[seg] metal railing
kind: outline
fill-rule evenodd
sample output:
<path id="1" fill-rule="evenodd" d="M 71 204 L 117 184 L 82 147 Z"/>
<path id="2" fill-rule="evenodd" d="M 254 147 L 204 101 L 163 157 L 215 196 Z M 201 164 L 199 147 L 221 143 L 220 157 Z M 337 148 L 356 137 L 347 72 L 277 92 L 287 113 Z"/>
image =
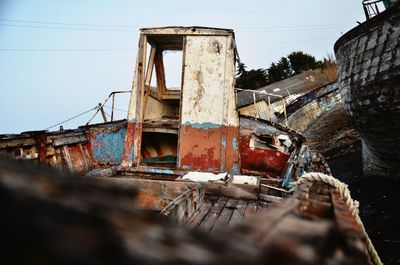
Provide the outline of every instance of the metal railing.
<path id="1" fill-rule="evenodd" d="M 127 93 L 131 93 L 131 91 L 114 91 L 110 93 L 110 94 L 104 102 L 105 103 L 99 103 L 97 107 L 95 108 L 96 110 L 95 114 L 94 114 L 86 124 L 87 125 L 94 119 L 99 112 L 101 113 L 102 117 L 104 122 L 108 122 L 106 115 L 107 114 L 104 109 L 105 105 L 110 98 L 112 99 L 111 116 L 109 115 L 111 119 L 111 122 L 114 121 L 114 110 L 116 109 L 114 105 L 115 105 L 115 95 L 118 94 Z"/>
<path id="2" fill-rule="evenodd" d="M 362 5 L 363 3 L 363 9 L 367 20 L 377 15 L 383 11 L 384 10 L 383 3 L 385 1 L 381 0 L 363 0 Z M 381 5 L 381 10 L 380 8 Z"/>

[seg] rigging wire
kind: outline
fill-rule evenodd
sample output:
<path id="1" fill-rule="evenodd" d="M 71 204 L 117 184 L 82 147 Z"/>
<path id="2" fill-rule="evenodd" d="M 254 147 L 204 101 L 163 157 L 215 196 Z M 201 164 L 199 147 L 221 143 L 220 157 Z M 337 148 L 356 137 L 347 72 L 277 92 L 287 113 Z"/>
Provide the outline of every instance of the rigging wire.
<path id="1" fill-rule="evenodd" d="M 111 109 L 113 109 L 121 112 L 128 113 L 128 111 L 117 108 L 113 107 L 115 108 L 109 107 L 111 106 L 104 105 L 104 107 Z"/>
<path id="2" fill-rule="evenodd" d="M 60 122 L 56 124 L 46 128 L 45 130 L 48 130 L 55 127 L 60 125 L 66 122 L 70 121 L 83 115 L 89 113 L 89 112 L 97 109 L 99 107 L 97 106 L 95 107 L 90 109 L 86 111 L 74 116 L 70 118 Z"/>

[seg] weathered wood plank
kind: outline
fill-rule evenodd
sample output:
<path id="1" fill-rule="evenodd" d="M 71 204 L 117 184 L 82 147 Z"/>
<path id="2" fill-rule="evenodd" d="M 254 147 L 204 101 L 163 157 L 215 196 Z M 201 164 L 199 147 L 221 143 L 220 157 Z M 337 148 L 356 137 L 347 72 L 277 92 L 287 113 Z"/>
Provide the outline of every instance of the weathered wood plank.
<path id="1" fill-rule="evenodd" d="M 225 197 L 238 199 L 257 200 L 259 191 L 259 186 L 242 184 L 236 184 L 228 183 L 230 184 L 220 183 L 206 183 L 206 194 L 210 194 L 221 197 Z"/>
<path id="2" fill-rule="evenodd" d="M 273 203 L 277 203 L 282 201 L 284 199 L 281 197 L 270 195 L 264 194 L 260 194 L 259 197 L 259 199 L 267 202 Z"/>
<path id="3" fill-rule="evenodd" d="M 247 206 L 248 201 L 244 200 L 239 200 L 232 214 L 232 216 L 229 222 L 229 224 L 235 224 L 239 222 L 243 219 Z"/>
<path id="4" fill-rule="evenodd" d="M 360 229 L 348 229 L 353 226 L 357 228 L 354 218 L 339 193 L 332 193 L 332 202 L 335 212 L 321 218 L 317 216 L 307 207 L 301 207 L 301 203 L 310 199 L 309 194 L 288 199 L 267 211 L 253 216 L 234 226 L 229 230 L 216 233 L 204 233 L 183 228 L 170 220 L 136 207 L 134 199 L 136 192 L 131 182 L 108 182 L 102 178 L 87 178 L 70 175 L 64 175 L 60 172 L 40 167 L 33 167 L 32 163 L 18 163 L 12 160 L 0 158 L 0 180 L 2 215 L 0 229 L 6 250 L 0 259 L 1 263 L 18 264 L 27 264 L 32 259 L 37 260 L 42 264 L 57 264 L 62 263 L 85 264 L 89 260 L 96 264 L 107 264 L 111 263 L 124 264 L 246 264 L 305 264 L 315 265 L 338 264 L 370 264 L 365 245 L 365 238 Z M 64 244 L 53 244 L 58 240 L 71 243 L 72 248 L 66 248 Z M 126 249 L 126 242 L 133 242 Z M 75 232 L 71 234 L 71 224 Z M 21 224 L 25 232 L 21 233 Z M 71 251 L 78 253 L 71 256 Z M 241 200 L 236 206 L 243 204 Z"/>
<path id="5" fill-rule="evenodd" d="M 257 210 L 257 201 L 249 201 L 244 215 L 244 218 L 248 218 L 248 217 L 253 215 L 256 214 Z"/>
<path id="6" fill-rule="evenodd" d="M 269 203 L 264 201 L 258 201 L 257 206 L 257 212 L 260 212 L 264 210 L 268 207 Z"/>
<path id="7" fill-rule="evenodd" d="M 135 185 L 138 189 L 139 192 L 138 197 L 138 205 L 144 208 L 158 211 L 163 209 L 166 206 L 172 201 L 183 193 L 188 189 L 198 185 L 197 183 L 177 181 L 150 180 L 148 179 L 137 179 L 131 178 L 118 177 L 114 178 L 98 178 L 104 181 L 115 182 L 120 183 L 124 183 L 128 185 Z"/>
<path id="8" fill-rule="evenodd" d="M 186 224 L 187 227 L 192 228 L 197 228 L 207 215 L 210 211 L 214 204 L 215 203 L 208 199 L 202 204 L 202 205 L 198 211 L 190 218 Z"/>
<path id="9" fill-rule="evenodd" d="M 225 206 L 228 199 L 224 197 L 220 197 L 215 203 L 212 208 L 208 214 L 204 219 L 200 225 L 199 228 L 200 229 L 207 232 L 211 230 L 215 223 Z"/>
<path id="10" fill-rule="evenodd" d="M 187 222 L 199 208 L 203 204 L 204 200 L 204 186 L 200 184 L 196 185 L 196 186 L 189 189 L 176 198 L 160 212 L 163 214 L 178 222 L 183 224 Z"/>
<path id="11" fill-rule="evenodd" d="M 251 201 L 246 209 L 245 216 L 246 221 L 236 225 L 242 228 L 236 231 L 240 234 L 242 234 L 251 241 L 258 242 L 262 238 L 266 236 L 269 232 L 275 229 L 275 227 L 285 216 L 290 214 L 298 209 L 299 205 L 299 201 L 295 199 L 290 198 L 279 204 L 279 207 L 272 207 L 266 211 L 262 212 L 258 214 L 249 214 L 248 210 L 252 207 Z"/>
<path id="12" fill-rule="evenodd" d="M 229 199 L 226 204 L 222 211 L 211 230 L 226 227 L 230 220 L 238 202 L 238 200 L 233 199 Z"/>
<path id="13" fill-rule="evenodd" d="M 53 141 L 53 145 L 57 147 L 58 146 L 69 145 L 73 144 L 84 143 L 88 141 L 87 137 L 86 136 L 82 134 L 83 135 L 74 135 L 67 137 L 62 137 L 54 138 Z"/>
<path id="14" fill-rule="evenodd" d="M 74 172 L 74 168 L 68 148 L 68 146 L 63 146 L 62 149 L 63 156 L 66 164 L 69 170 L 69 171 L 73 173 Z"/>

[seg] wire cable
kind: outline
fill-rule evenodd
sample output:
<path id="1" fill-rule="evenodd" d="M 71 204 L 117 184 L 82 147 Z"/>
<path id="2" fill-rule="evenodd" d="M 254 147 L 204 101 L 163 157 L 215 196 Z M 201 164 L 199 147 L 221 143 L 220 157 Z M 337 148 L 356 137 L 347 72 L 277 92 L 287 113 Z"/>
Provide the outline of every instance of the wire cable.
<path id="1" fill-rule="evenodd" d="M 45 129 L 46 130 L 48 130 L 52 128 L 60 125 L 66 122 L 70 121 L 83 115 L 90 112 L 91 111 L 95 110 L 99 107 L 97 106 L 95 107 L 90 109 L 77 115 L 72 117 L 68 119 L 51 126 Z"/>

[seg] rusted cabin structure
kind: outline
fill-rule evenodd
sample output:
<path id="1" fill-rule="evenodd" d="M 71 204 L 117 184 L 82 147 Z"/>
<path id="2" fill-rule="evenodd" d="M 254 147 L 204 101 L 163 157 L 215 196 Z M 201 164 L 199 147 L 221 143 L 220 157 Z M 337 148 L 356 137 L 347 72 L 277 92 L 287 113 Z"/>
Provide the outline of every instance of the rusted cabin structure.
<path id="1" fill-rule="evenodd" d="M 143 172 L 159 172 L 161 167 L 169 167 L 161 173 L 179 174 L 184 171 L 228 172 L 234 174 L 257 172 L 277 176 L 283 174 L 290 155 L 289 148 L 293 147 L 288 133 L 261 121 L 246 117 L 239 117 L 236 106 L 235 89 L 235 71 L 236 47 L 233 30 L 195 27 L 188 28 L 176 27 L 142 29 L 141 34 L 127 124 L 127 133 L 125 139 L 122 166 L 132 171 Z M 163 58 L 170 51 L 182 51 L 182 67 L 174 70 L 181 71 L 181 87 L 171 88 L 167 86 Z M 155 86 L 151 86 L 152 79 L 156 79 Z"/>
<path id="2" fill-rule="evenodd" d="M 125 139 L 122 165 L 140 169 L 146 166 L 157 165 L 169 158 L 169 166 L 174 169 L 185 169 L 218 172 L 239 172 L 239 151 L 238 147 L 239 135 L 239 121 L 235 106 L 235 93 L 234 89 L 235 75 L 235 44 L 233 30 L 227 30 L 195 27 L 191 28 L 167 28 L 142 29 L 139 42 L 139 48 L 131 99 L 129 108 L 127 134 Z M 177 88 L 171 88 L 166 85 L 163 55 L 170 51 L 181 51 L 183 59 L 181 68 L 173 69 L 181 72 L 182 79 L 181 86 Z M 156 87 L 150 86 L 152 78 L 156 78 Z M 147 152 L 151 149 L 156 152 Z"/>

